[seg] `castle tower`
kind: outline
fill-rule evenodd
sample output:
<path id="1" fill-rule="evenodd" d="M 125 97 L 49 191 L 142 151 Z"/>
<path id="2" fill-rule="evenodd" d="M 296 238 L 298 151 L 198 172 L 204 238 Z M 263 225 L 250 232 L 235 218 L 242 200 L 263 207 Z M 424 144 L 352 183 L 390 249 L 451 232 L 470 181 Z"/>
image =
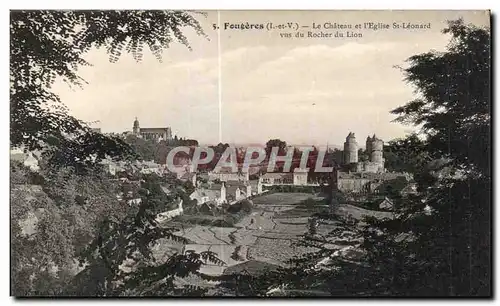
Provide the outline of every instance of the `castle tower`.
<path id="1" fill-rule="evenodd" d="M 137 136 L 140 134 L 140 127 L 139 122 L 136 116 L 133 124 L 133 134 Z"/>
<path id="2" fill-rule="evenodd" d="M 358 145 L 355 138 L 355 134 L 351 132 L 350 132 L 348 136 L 346 137 L 346 141 L 344 144 L 344 164 L 358 163 Z"/>
<path id="3" fill-rule="evenodd" d="M 379 170 L 383 171 L 384 167 L 383 150 L 383 144 L 384 144 L 382 140 L 377 138 L 376 135 L 373 135 L 371 146 L 372 150 L 370 156 L 370 161 L 379 165 Z"/>
<path id="4" fill-rule="evenodd" d="M 366 140 L 366 155 L 367 153 L 370 159 L 371 159 L 372 147 L 372 143 L 373 141 L 371 137 L 369 135 Z"/>

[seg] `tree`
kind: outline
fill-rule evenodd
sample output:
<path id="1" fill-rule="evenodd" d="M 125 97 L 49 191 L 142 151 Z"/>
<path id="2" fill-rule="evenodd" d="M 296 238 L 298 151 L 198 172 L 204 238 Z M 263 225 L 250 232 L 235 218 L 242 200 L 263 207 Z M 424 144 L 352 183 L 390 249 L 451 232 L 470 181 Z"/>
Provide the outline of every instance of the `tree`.
<path id="1" fill-rule="evenodd" d="M 405 160 L 420 177 L 416 178 L 421 195 L 406 200 L 410 209 L 394 220 L 385 222 L 371 222 L 382 234 L 365 234 L 365 247 L 370 255 L 368 263 L 379 267 L 378 294 L 397 294 L 401 292 L 412 295 L 455 296 L 487 296 L 491 294 L 490 277 L 491 273 L 490 256 L 491 245 L 489 220 L 490 216 L 490 134 L 490 31 L 486 29 L 464 24 L 462 20 L 450 21 L 444 32 L 452 36 L 446 52 L 430 52 L 410 57 L 408 67 L 403 70 L 406 81 L 415 86 L 419 98 L 409 102 L 393 111 L 399 122 L 421 126 L 420 134 L 426 140 L 420 141 L 414 135 L 395 144 L 395 148 L 402 149 Z M 433 167 L 428 158 L 438 161 L 438 167 Z"/>
<path id="2" fill-rule="evenodd" d="M 137 158 L 148 161 L 155 160 L 155 152 L 160 145 L 160 144 L 156 143 L 152 140 L 143 139 L 138 137 L 134 135 L 128 135 L 124 140 L 137 154 Z"/>
<path id="3" fill-rule="evenodd" d="M 271 139 L 266 143 L 266 147 L 265 149 L 267 158 L 268 156 L 269 158 L 272 148 L 274 147 L 278 147 L 278 155 L 284 155 L 286 154 L 287 146 L 286 142 L 279 139 Z"/>
<path id="4" fill-rule="evenodd" d="M 334 148 L 332 155 L 332 158 L 335 163 L 341 165 L 339 164 L 343 164 L 343 151 L 337 148 Z"/>
<path id="5" fill-rule="evenodd" d="M 29 150 L 42 149 L 53 151 L 50 155 L 54 164 L 71 165 L 87 167 L 95 161 L 91 156 L 101 159 L 108 155 L 114 157 L 123 157 L 132 154 L 131 148 L 118 137 L 106 136 L 92 131 L 86 123 L 68 114 L 68 110 L 52 90 L 52 86 L 56 79 L 66 82 L 70 86 L 83 86 L 85 82 L 78 74 L 78 67 L 91 65 L 83 59 L 84 54 L 92 48 L 105 47 L 112 62 L 116 62 L 123 53 L 131 53 L 137 61 L 142 60 L 143 47 L 148 47 L 160 62 L 163 50 L 176 40 L 190 48 L 187 40 L 181 29 L 188 27 L 194 29 L 199 35 L 204 35 L 202 28 L 191 13 L 183 11 L 114 11 L 107 10 L 97 11 L 60 11 L 11 11 L 10 20 L 10 98 L 11 120 L 11 146 L 22 146 Z"/>
<path id="6" fill-rule="evenodd" d="M 398 115 L 397 121 L 415 125 L 422 125 L 422 132 L 426 136 L 429 143 L 429 152 L 439 158 L 446 157 L 453 159 L 453 164 L 457 167 L 465 167 L 479 175 L 490 176 L 490 90 L 490 30 L 465 25 L 461 19 L 449 23 L 449 27 L 443 32 L 452 36 L 447 52 L 438 52 L 434 51 L 409 57 L 409 67 L 403 70 L 406 76 L 405 80 L 416 87 L 419 97 L 403 106 L 396 108 L 392 113 Z"/>
<path id="7" fill-rule="evenodd" d="M 86 266 L 67 288 L 65 294 L 89 296 L 145 296 L 202 295 L 205 291 L 196 286 L 179 287 L 173 283 L 176 278 L 182 278 L 194 274 L 203 278 L 209 279 L 210 277 L 199 272 L 200 266 L 208 262 L 220 265 L 225 264 L 211 251 L 197 253 L 190 251 L 170 256 L 166 261 L 157 258 L 153 255 L 152 247 L 158 244 L 161 239 L 168 239 L 185 243 L 186 240 L 173 234 L 175 229 L 160 226 L 156 218 L 158 212 L 163 211 L 166 202 L 174 202 L 176 196 L 167 196 L 159 190 L 159 181 L 152 176 L 145 178 L 140 192 L 142 203 L 122 220 L 107 217 L 101 222 L 98 233 L 82 254 L 80 261 Z M 130 269 L 123 269 L 126 265 Z"/>
<path id="8" fill-rule="evenodd" d="M 433 212 L 402 223 L 407 230 L 411 229 L 416 237 L 414 245 L 420 247 L 414 252 L 421 265 L 413 265 L 415 274 L 426 271 L 421 280 L 411 283 L 411 289 L 417 291 L 420 285 L 424 287 L 420 291 L 440 295 L 467 295 L 482 296 L 491 294 L 490 277 L 491 273 L 490 256 L 491 245 L 490 222 L 490 136 L 490 112 L 491 108 L 490 93 L 490 29 L 464 24 L 463 20 L 450 21 L 444 33 L 452 35 L 446 52 L 433 52 L 412 56 L 409 60 L 409 66 L 403 70 L 406 76 L 406 81 L 414 85 L 420 97 L 393 111 L 398 117 L 398 121 L 422 126 L 421 132 L 428 141 L 427 152 L 434 158 L 444 161 L 437 171 L 441 178 L 425 192 L 426 204 Z"/>
<path id="9" fill-rule="evenodd" d="M 358 151 L 358 158 L 360 162 L 362 162 L 369 161 L 370 159 L 369 153 L 361 148 L 359 148 Z"/>
<path id="10" fill-rule="evenodd" d="M 116 199 L 117 183 L 104 179 L 104 174 L 90 173 L 84 176 L 75 174 L 74 169 L 64 168 L 53 169 L 41 159 L 39 173 L 31 173 L 29 169 L 15 164 L 11 167 L 11 171 L 23 176 L 24 180 L 18 180 L 11 185 L 11 225 L 12 241 L 11 246 L 13 259 L 12 266 L 12 293 L 17 296 L 30 296 L 55 295 L 60 294 L 63 287 L 76 273 L 77 267 L 75 261 L 79 254 L 94 237 L 97 231 L 97 226 L 104 216 L 121 220 L 127 213 L 128 205 L 124 205 Z"/>

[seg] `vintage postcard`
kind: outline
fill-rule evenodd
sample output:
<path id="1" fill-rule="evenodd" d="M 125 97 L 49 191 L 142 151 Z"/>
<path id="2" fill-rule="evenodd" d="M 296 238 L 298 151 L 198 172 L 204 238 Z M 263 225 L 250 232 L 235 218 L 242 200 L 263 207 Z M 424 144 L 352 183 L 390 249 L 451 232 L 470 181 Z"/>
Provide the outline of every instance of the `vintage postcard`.
<path id="1" fill-rule="evenodd" d="M 492 297 L 491 191 L 491 20 L 490 11 L 348 11 L 255 11 L 81 10 L 11 10 L 10 17 L 10 160 L 11 296 L 22 297 L 362 297 Z"/>

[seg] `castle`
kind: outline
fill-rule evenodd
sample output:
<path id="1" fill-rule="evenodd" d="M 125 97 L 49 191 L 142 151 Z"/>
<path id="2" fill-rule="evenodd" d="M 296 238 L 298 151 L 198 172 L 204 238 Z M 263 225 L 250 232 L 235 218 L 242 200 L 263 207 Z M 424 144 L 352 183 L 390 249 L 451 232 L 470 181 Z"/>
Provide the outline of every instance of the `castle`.
<path id="1" fill-rule="evenodd" d="M 141 128 L 138 120 L 136 116 L 134 123 L 133 124 L 133 134 L 137 136 L 145 139 L 157 141 L 161 141 L 162 140 L 167 141 L 172 139 L 172 134 L 171 129 L 170 127 L 152 128 Z"/>
<path id="2" fill-rule="evenodd" d="M 370 160 L 366 161 L 359 162 L 358 157 L 358 144 L 355 137 L 354 133 L 350 132 L 345 141 L 344 146 L 343 161 L 345 165 L 351 165 L 355 166 L 355 172 L 363 172 L 376 173 L 385 172 L 384 163 L 385 161 L 383 157 L 383 145 L 385 143 L 374 135 L 372 137 L 368 136 L 366 140 L 366 152 Z"/>
<path id="3" fill-rule="evenodd" d="M 366 140 L 366 148 L 365 153 L 368 158 L 368 161 L 359 161 L 358 150 L 358 144 L 354 133 L 350 132 L 344 144 L 343 159 L 343 170 L 337 171 L 337 190 L 348 193 L 369 194 L 377 193 L 381 191 L 387 183 L 393 184 L 397 181 L 401 181 L 403 185 L 409 180 L 404 173 L 398 173 L 386 172 L 384 165 L 383 150 L 384 141 L 373 135 L 372 137 L 368 136 Z"/>

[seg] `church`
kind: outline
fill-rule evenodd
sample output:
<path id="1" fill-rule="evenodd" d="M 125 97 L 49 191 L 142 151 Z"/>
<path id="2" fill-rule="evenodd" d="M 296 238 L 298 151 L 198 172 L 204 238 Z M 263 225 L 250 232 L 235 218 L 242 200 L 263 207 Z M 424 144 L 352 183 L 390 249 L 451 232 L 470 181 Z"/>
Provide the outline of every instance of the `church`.
<path id="1" fill-rule="evenodd" d="M 172 134 L 171 129 L 170 127 L 148 128 L 141 128 L 138 120 L 136 116 L 134 123 L 133 124 L 133 134 L 138 137 L 149 140 L 160 141 L 162 140 L 167 141 L 172 139 Z"/>

